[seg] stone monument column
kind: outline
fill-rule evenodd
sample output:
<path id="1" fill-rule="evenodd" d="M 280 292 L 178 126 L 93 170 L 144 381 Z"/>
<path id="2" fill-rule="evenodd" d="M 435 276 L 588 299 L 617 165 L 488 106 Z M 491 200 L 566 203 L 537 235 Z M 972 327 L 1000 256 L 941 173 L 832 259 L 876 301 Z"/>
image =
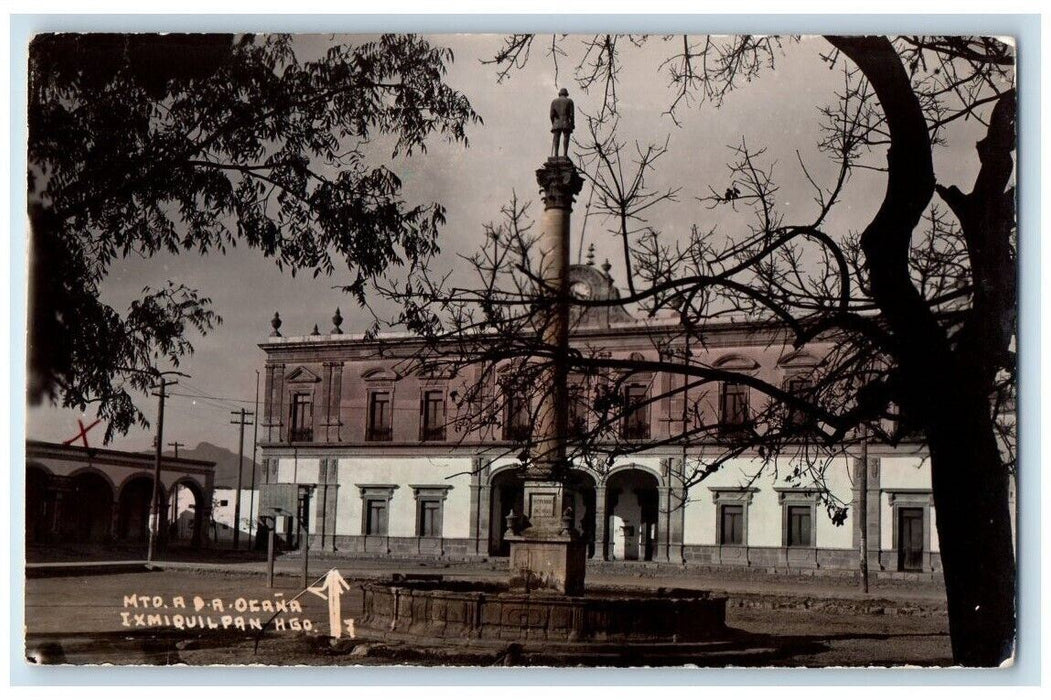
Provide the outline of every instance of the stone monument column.
<path id="1" fill-rule="evenodd" d="M 566 450 L 568 414 L 567 365 L 569 313 L 568 296 L 569 242 L 570 221 L 573 199 L 582 190 L 583 180 L 568 157 L 553 155 L 535 173 L 542 189 L 545 208 L 537 247 L 539 272 L 544 284 L 541 294 L 544 302 L 539 332 L 543 345 L 552 350 L 552 358 L 542 373 L 540 405 L 533 434 L 533 448 L 524 472 L 524 527 L 509 535 L 511 588 L 529 591 L 548 591 L 571 595 L 583 594 L 586 556 L 586 544 L 574 524 L 575 515 L 565 502 Z M 552 106 L 552 123 L 556 126 L 555 107 L 564 111 L 566 101 L 572 113 L 572 102 L 562 94 Z M 572 130 L 571 120 L 568 128 L 560 127 L 562 134 Z"/>
<path id="2" fill-rule="evenodd" d="M 552 350 L 552 361 L 544 368 L 537 422 L 533 432 L 534 444 L 533 458 L 526 469 L 526 478 L 535 477 L 545 481 L 560 476 L 560 470 L 565 467 L 566 439 L 568 432 L 568 405 L 567 364 L 569 321 L 568 284 L 570 221 L 573 199 L 581 190 L 583 181 L 570 159 L 562 157 L 552 157 L 536 172 L 538 184 L 543 188 L 545 209 L 541 221 L 541 232 L 537 243 L 539 272 L 544 284 L 541 294 L 545 302 L 540 333 L 543 346 Z"/>

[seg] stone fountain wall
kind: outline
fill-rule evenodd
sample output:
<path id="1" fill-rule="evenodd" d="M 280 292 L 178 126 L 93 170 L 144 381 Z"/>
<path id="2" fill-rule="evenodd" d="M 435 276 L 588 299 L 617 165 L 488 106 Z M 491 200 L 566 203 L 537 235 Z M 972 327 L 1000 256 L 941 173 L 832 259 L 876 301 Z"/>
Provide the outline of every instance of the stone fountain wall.
<path id="1" fill-rule="evenodd" d="M 400 585 L 373 583 L 364 585 L 364 610 L 356 625 L 364 636 L 370 632 L 421 639 L 574 642 L 688 642 L 715 639 L 725 634 L 725 598 L 715 598 L 702 591 L 669 590 L 637 595 L 616 591 L 589 590 L 588 596 L 531 595 L 502 591 L 495 586 L 456 586 L 454 582 L 444 582 L 439 587 L 423 583 Z"/>

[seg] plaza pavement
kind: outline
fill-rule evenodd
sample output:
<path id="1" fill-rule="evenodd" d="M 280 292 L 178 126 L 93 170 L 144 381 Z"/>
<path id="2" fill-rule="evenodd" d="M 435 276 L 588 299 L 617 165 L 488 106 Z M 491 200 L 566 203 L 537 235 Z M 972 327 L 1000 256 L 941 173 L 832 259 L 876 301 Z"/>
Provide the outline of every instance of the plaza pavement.
<path id="1" fill-rule="evenodd" d="M 856 577 L 837 572 L 773 572 L 757 569 L 724 569 L 643 562 L 614 562 L 588 561 L 587 584 L 600 587 L 690 588 L 750 597 L 772 596 L 787 599 L 861 601 L 878 599 L 926 607 L 944 605 L 945 593 L 939 577 L 893 578 L 882 572 L 873 572 L 868 595 L 861 591 Z M 462 562 L 381 558 L 343 557 L 325 554 L 308 557 L 309 579 L 313 580 L 334 567 L 346 578 L 360 581 L 389 579 L 394 576 L 437 575 L 454 580 L 500 581 L 507 577 L 507 559 Z M 266 578 L 266 561 L 243 553 L 212 550 L 199 559 L 184 556 L 156 561 L 154 566 L 164 570 Z M 147 566 L 144 560 L 42 562 L 26 564 L 28 577 L 101 574 L 141 571 Z M 281 585 L 286 586 L 302 578 L 303 560 L 296 555 L 283 555 L 275 561 L 275 574 L 282 579 Z"/>

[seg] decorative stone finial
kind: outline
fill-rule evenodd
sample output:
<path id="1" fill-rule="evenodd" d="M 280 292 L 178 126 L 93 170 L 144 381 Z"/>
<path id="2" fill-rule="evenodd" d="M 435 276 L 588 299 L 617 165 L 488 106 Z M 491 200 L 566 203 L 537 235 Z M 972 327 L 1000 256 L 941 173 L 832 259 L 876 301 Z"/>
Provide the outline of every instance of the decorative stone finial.
<path id="1" fill-rule="evenodd" d="M 612 266 L 608 258 L 604 262 L 602 266 L 601 266 L 604 273 L 608 276 Z"/>
<path id="2" fill-rule="evenodd" d="M 587 258 L 587 266 L 594 266 L 595 260 L 595 247 L 592 242 L 588 247 Z"/>
<path id="3" fill-rule="evenodd" d="M 276 311 L 271 321 L 271 325 L 273 329 L 270 335 L 272 337 L 281 337 L 280 328 L 282 324 L 282 321 L 279 315 Z"/>
<path id="4" fill-rule="evenodd" d="M 574 103 L 568 96 L 568 90 L 561 88 L 558 96 L 551 102 L 550 113 L 552 140 L 552 147 L 551 158 L 558 158 L 559 135 L 562 135 L 564 158 L 568 158 L 568 151 L 570 136 L 575 126 L 575 114 Z"/>
<path id="5" fill-rule="evenodd" d="M 319 336 L 320 332 L 317 324 L 315 322 L 313 329 L 311 333 L 312 336 Z"/>
<path id="6" fill-rule="evenodd" d="M 343 319 L 340 310 L 338 306 L 332 319 L 333 327 L 329 334 L 342 334 L 343 332 L 341 326 Z"/>
<path id="7" fill-rule="evenodd" d="M 572 507 L 566 507 L 562 513 L 561 522 L 562 525 L 561 532 L 567 534 L 575 534 L 574 521 L 574 512 Z"/>
<path id="8" fill-rule="evenodd" d="M 520 518 L 512 509 L 505 518 L 505 527 L 506 525 L 505 535 L 518 535 L 519 531 Z"/>

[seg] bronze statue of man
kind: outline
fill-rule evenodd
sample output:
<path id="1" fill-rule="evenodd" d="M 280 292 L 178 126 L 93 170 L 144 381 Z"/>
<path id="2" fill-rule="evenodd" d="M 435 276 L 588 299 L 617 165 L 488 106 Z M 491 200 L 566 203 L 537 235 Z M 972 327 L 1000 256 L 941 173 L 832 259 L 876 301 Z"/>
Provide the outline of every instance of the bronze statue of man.
<path id="1" fill-rule="evenodd" d="M 564 156 L 568 158 L 568 152 L 570 136 L 575 126 L 575 118 L 574 103 L 568 96 L 568 89 L 562 88 L 559 92 L 559 96 L 552 101 L 550 111 L 552 137 L 552 150 L 551 157 L 558 157 L 559 136 L 562 135 Z"/>

